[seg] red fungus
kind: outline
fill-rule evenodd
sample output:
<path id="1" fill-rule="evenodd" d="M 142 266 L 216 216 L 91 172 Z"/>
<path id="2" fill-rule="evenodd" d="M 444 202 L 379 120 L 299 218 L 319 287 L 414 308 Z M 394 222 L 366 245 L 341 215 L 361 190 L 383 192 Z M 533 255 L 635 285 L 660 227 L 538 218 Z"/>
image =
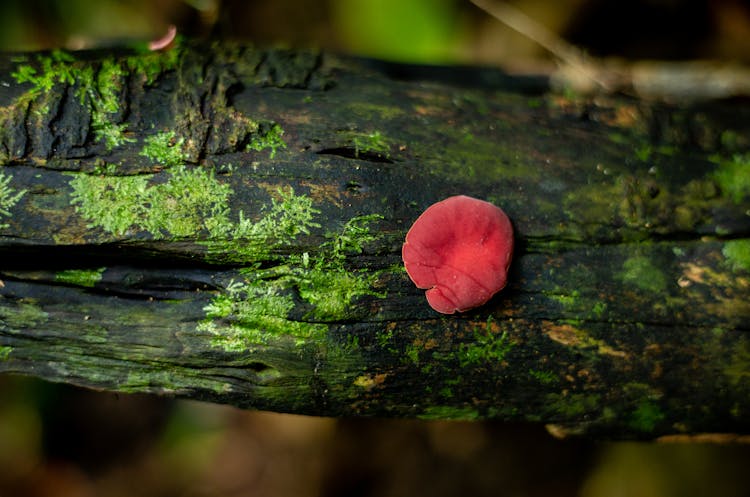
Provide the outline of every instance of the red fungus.
<path id="1" fill-rule="evenodd" d="M 505 286 L 513 248 L 513 230 L 509 219 L 503 211 L 491 203 L 466 196 L 453 196 L 432 205 L 416 220 L 408 232 L 402 248 L 402 256 L 407 273 L 418 288 L 427 289 L 426 297 L 430 306 L 436 311 L 447 314 L 465 311 L 482 305 Z"/>

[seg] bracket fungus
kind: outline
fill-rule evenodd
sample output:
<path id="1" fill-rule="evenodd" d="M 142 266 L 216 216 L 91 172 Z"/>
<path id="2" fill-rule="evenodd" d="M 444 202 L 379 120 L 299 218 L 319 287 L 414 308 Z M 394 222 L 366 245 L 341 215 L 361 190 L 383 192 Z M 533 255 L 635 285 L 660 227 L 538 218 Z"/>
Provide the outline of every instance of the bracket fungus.
<path id="1" fill-rule="evenodd" d="M 408 275 L 418 288 L 425 289 L 428 303 L 436 311 L 446 314 L 466 311 L 482 305 L 505 286 L 513 249 L 513 230 L 510 220 L 500 208 L 488 202 L 466 196 L 453 196 L 432 205 L 423 212 L 409 230 L 402 248 L 402 258 Z"/>

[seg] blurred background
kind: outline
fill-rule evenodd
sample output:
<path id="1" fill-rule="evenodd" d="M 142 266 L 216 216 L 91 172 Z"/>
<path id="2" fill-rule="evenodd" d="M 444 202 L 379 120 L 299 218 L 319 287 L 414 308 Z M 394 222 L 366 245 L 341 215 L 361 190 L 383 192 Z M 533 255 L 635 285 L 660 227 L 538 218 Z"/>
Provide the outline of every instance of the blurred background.
<path id="1" fill-rule="evenodd" d="M 31 496 L 365 496 L 602 496 L 625 497 L 707 496 L 744 497 L 750 495 L 750 446 L 712 443 L 657 444 L 554 439 L 542 426 L 520 424 L 331 419 L 243 411 L 229 407 L 145 396 L 102 393 L 8 375 L 0 377 L 0 497 Z M 0 4 L 0 50 L 83 49 L 126 45 L 161 38 L 172 24 L 186 37 L 242 40 L 260 45 L 317 48 L 410 63 L 493 65 L 511 72 L 545 73 L 554 69 L 554 59 L 536 44 L 464 0 L 129 0 L 3 0 Z M 742 0 L 519 0 L 511 3 L 553 32 L 592 55 L 633 61 L 710 59 L 750 64 L 750 2 Z"/>
<path id="2" fill-rule="evenodd" d="M 97 0 L 3 0 L 0 4 L 0 49 L 17 50 L 66 47 L 72 49 L 119 45 L 132 41 L 160 38 L 172 23 L 186 36 L 247 40 L 260 44 L 318 48 L 407 62 L 486 64 L 512 66 L 549 60 L 549 56 L 538 45 L 494 19 L 467 0 Z M 746 0 L 534 0 L 517 0 L 510 3 L 543 26 L 593 55 L 622 57 L 630 59 L 717 59 L 750 62 L 750 2 Z"/>
<path id="3" fill-rule="evenodd" d="M 225 406 L 147 396 L 96 392 L 24 378 L 0 375 L 0 497 L 141 497 L 280 496 L 284 497 L 415 496 L 654 497 L 674 496 L 747 497 L 750 454 L 747 444 L 598 442 L 574 439 L 556 440 L 542 426 L 488 422 L 443 422 L 408 420 L 331 419 L 244 411 Z"/>

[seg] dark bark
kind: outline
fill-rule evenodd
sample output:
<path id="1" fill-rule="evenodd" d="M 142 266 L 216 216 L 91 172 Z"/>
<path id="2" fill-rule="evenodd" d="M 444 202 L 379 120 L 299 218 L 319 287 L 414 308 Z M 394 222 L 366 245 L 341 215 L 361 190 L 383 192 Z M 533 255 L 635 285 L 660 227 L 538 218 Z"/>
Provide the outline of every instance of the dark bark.
<path id="1" fill-rule="evenodd" d="M 432 70 L 429 81 L 416 78 L 422 70 L 316 54 L 219 46 L 179 48 L 165 54 L 38 54 L 0 60 L 0 181 L 0 370 L 90 387 L 123 392 L 152 392 L 260 409 L 321 415 L 525 420 L 552 424 L 558 432 L 607 437 L 652 438 L 669 433 L 750 432 L 750 108 L 745 101 L 666 104 L 617 96 L 561 97 L 532 82 L 484 69 Z M 468 194 L 499 204 L 512 218 L 518 239 L 508 287 L 478 310 L 450 316 L 435 314 L 401 268 L 400 247 L 408 227 L 429 204 L 453 194 Z"/>

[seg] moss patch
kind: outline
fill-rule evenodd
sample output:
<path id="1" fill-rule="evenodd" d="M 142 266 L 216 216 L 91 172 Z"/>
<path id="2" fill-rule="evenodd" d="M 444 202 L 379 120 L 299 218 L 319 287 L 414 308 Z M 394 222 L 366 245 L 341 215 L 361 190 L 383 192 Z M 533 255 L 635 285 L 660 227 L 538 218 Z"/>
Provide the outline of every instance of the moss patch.
<path id="1" fill-rule="evenodd" d="M 391 120 L 405 114 L 405 110 L 401 107 L 390 105 L 386 105 L 369 102 L 354 102 L 347 105 L 348 109 L 355 115 L 370 121 L 381 120 Z"/>
<path id="2" fill-rule="evenodd" d="M 202 243 L 208 248 L 209 261 L 222 263 L 239 263 L 250 267 L 257 261 L 268 259 L 274 249 L 289 245 L 301 234 L 310 234 L 310 230 L 321 226 L 313 219 L 319 211 L 313 207 L 312 201 L 309 197 L 295 194 L 293 188 L 279 189 L 273 192 L 270 208 L 264 210 L 260 218 L 256 220 L 246 218 L 241 210 L 238 221 L 232 221 L 225 215 L 211 221 L 213 225 L 210 231 L 212 238 Z"/>
<path id="3" fill-rule="evenodd" d="M 545 409 L 547 412 L 546 416 L 560 417 L 565 420 L 578 420 L 585 416 L 595 416 L 595 414 L 601 407 L 601 400 L 599 394 L 567 393 L 558 394 L 552 393 L 546 396 L 546 405 Z"/>
<path id="4" fill-rule="evenodd" d="M 533 369 L 529 369 L 529 375 L 537 381 L 542 384 L 547 385 L 552 385 L 557 384 L 559 380 L 556 374 L 549 371 Z"/>
<path id="5" fill-rule="evenodd" d="M 486 363 L 501 363 L 504 359 L 506 355 L 513 347 L 514 343 L 509 340 L 506 332 L 496 334 L 492 332 L 492 318 L 490 317 L 485 327 L 475 327 L 473 333 L 473 341 L 460 344 L 457 354 L 459 359 L 460 367 L 475 366 Z"/>
<path id="6" fill-rule="evenodd" d="M 328 322 L 347 318 L 349 305 L 354 298 L 365 295 L 380 295 L 371 288 L 379 274 L 346 269 L 346 257 L 360 252 L 364 244 L 374 239 L 367 225 L 380 216 L 365 216 L 351 219 L 339 233 L 329 234 L 330 241 L 321 245 L 319 254 L 312 257 L 307 253 L 288 256 L 285 264 L 267 269 L 249 267 L 243 271 L 244 280 L 230 282 L 223 293 L 216 296 L 206 308 L 207 319 L 199 325 L 199 330 L 211 333 L 213 345 L 228 351 L 235 352 L 266 345 L 276 340 L 293 339 L 296 346 L 302 346 L 309 342 L 319 342 L 328 331 Z M 316 320 L 306 321 L 292 318 L 290 314 L 296 306 L 295 294 L 312 308 L 309 314 Z"/>
<path id="7" fill-rule="evenodd" d="M 261 124 L 256 134 L 253 134 L 251 139 L 245 149 L 250 150 L 261 151 L 267 149 L 271 150 L 269 158 L 273 159 L 275 157 L 277 150 L 286 149 L 286 144 L 282 137 L 284 132 L 280 125 L 276 123 Z"/>
<path id="8" fill-rule="evenodd" d="M 325 320 L 345 318 L 347 305 L 356 297 L 367 295 L 385 296 L 371 289 L 378 277 L 378 273 L 367 274 L 363 271 L 353 271 L 346 268 L 346 260 L 348 256 L 361 253 L 365 245 L 378 237 L 370 231 L 369 225 L 381 219 L 380 215 L 368 215 L 351 218 L 338 233 L 327 234 L 329 240 L 321 245 L 319 254 L 311 261 L 305 259 L 304 254 L 297 271 L 298 287 L 301 297 L 314 306 L 312 313 L 314 317 Z"/>
<path id="9" fill-rule="evenodd" d="M 713 172 L 713 177 L 720 187 L 723 193 L 729 197 L 734 202 L 738 204 L 750 195 L 750 154 L 736 154 L 731 159 L 719 161 L 717 169 Z"/>
<path id="10" fill-rule="evenodd" d="M 24 329 L 33 329 L 46 321 L 48 317 L 47 313 L 41 310 L 41 308 L 34 302 L 29 299 L 16 302 L 7 301 L 0 305 L 0 331 L 17 332 Z M 0 301 L 2 297 L 0 294 Z"/>
<path id="11" fill-rule="evenodd" d="M 127 124 L 119 121 L 122 117 L 120 103 L 128 75 L 140 75 L 147 83 L 151 83 L 165 70 L 176 67 L 181 50 L 177 48 L 164 52 L 154 52 L 138 56 L 133 56 L 120 60 L 113 57 L 106 57 L 98 63 L 79 61 L 70 53 L 59 50 L 36 56 L 33 64 L 27 60 L 18 66 L 12 75 L 19 84 L 28 83 L 32 85 L 30 90 L 21 98 L 25 101 L 38 98 L 43 100 L 53 87 L 58 84 L 64 84 L 75 88 L 75 92 L 82 106 L 88 106 L 91 114 L 91 128 L 97 140 L 102 141 L 108 151 L 122 144 L 133 140 L 126 135 Z"/>
<path id="12" fill-rule="evenodd" d="M 86 287 L 93 287 L 101 280 L 102 274 L 106 268 L 103 267 L 96 269 L 66 270 L 56 273 L 55 277 L 55 281 L 62 283 Z"/>
<path id="13" fill-rule="evenodd" d="M 518 177 L 533 177 L 540 168 L 531 167 L 527 158 L 507 147 L 508 145 L 492 137 L 485 136 L 483 131 L 468 129 L 460 130 L 450 129 L 445 131 L 452 139 L 443 148 L 440 160 L 449 163 L 450 167 L 446 172 L 453 175 L 458 171 L 462 177 L 478 178 L 480 180 L 485 180 L 501 178 L 506 179 Z"/>
<path id="14" fill-rule="evenodd" d="M 69 183 L 73 189 L 72 203 L 76 204 L 76 211 L 90 222 L 89 227 L 100 227 L 111 234 L 120 235 L 125 233 L 131 226 L 135 226 L 144 215 L 142 199 L 145 195 L 149 180 L 148 176 L 119 177 L 109 176 L 93 176 L 77 173 L 75 178 Z"/>
<path id="15" fill-rule="evenodd" d="M 70 183 L 73 190 L 72 203 L 76 205 L 76 211 L 89 221 L 89 227 L 99 227 L 119 237 L 129 230 L 147 231 L 156 239 L 192 236 L 203 229 L 213 233 L 227 223 L 227 203 L 230 190 L 228 186 L 217 181 L 213 172 L 199 168 L 189 169 L 181 165 L 170 171 L 167 182 L 156 184 L 152 182 L 155 175 L 123 176 L 75 174 L 75 178 Z"/>
<path id="16" fill-rule="evenodd" d="M 146 213 L 142 221 L 142 227 L 156 238 L 169 237 L 185 237 L 194 235 L 204 229 L 215 236 L 228 215 L 227 204 L 231 189 L 228 185 L 217 181 L 213 171 L 200 168 L 189 169 L 185 167 L 177 167 L 170 171 L 169 180 L 162 184 L 156 184 L 147 189 L 141 201 Z"/>
<path id="17" fill-rule="evenodd" d="M 12 347 L 8 346 L 0 346 L 0 361 L 4 361 L 8 359 L 13 349 Z"/>
<path id="18" fill-rule="evenodd" d="M 722 249 L 722 253 L 730 267 L 736 271 L 741 270 L 750 272 L 750 239 L 741 239 L 737 240 L 732 240 L 725 243 Z"/>
<path id="19" fill-rule="evenodd" d="M 307 340 L 320 340 L 328 330 L 328 326 L 324 324 L 303 322 L 290 319 L 288 315 L 294 307 L 294 301 L 287 289 L 287 282 L 283 280 L 269 280 L 260 278 L 255 280 L 247 279 L 242 282 L 231 282 L 223 293 L 217 296 L 205 309 L 208 319 L 200 324 L 198 329 L 213 334 L 212 345 L 231 352 L 250 350 L 258 346 L 268 345 L 272 341 L 291 337 L 297 346 L 304 345 Z"/>
<path id="20" fill-rule="evenodd" d="M 143 79 L 144 84 L 149 85 L 153 84 L 163 72 L 175 69 L 177 66 L 182 54 L 182 50 L 179 44 L 179 35 L 175 41 L 175 46 L 168 50 L 162 51 L 152 51 L 145 47 L 140 54 L 130 56 L 125 59 L 125 63 L 130 70 Z"/>
<path id="21" fill-rule="evenodd" d="M 735 387 L 740 385 L 744 382 L 750 382 L 750 340 L 744 339 L 737 343 L 736 347 L 731 355 L 731 359 L 728 364 L 724 369 L 724 373 Z"/>
<path id="22" fill-rule="evenodd" d="M 665 418 L 665 416 L 660 407 L 652 401 L 642 401 L 631 414 L 628 424 L 634 429 L 646 433 L 652 432 L 657 425 Z"/>
<path id="23" fill-rule="evenodd" d="M 10 209 L 12 209 L 23 196 L 27 192 L 24 190 L 17 191 L 10 186 L 11 176 L 0 171 L 0 218 L 11 215 Z M 4 229 L 10 226 L 0 222 L 0 229 Z"/>
<path id="24" fill-rule="evenodd" d="M 176 139 L 174 130 L 167 132 L 162 132 L 150 137 L 146 138 L 143 149 L 141 150 L 140 155 L 145 156 L 157 163 L 167 167 L 177 166 L 186 163 L 186 157 L 183 153 L 181 148 L 184 141 L 183 138 Z"/>
<path id="25" fill-rule="evenodd" d="M 419 419 L 428 420 L 455 420 L 470 421 L 479 419 L 479 412 L 475 409 L 471 407 L 438 406 L 437 406 L 429 406 L 421 414 L 417 416 Z"/>
<path id="26" fill-rule="evenodd" d="M 134 140 L 125 136 L 127 124 L 114 122 L 120 109 L 120 97 L 124 82 L 125 71 L 120 64 L 113 59 L 104 59 L 95 78 L 79 78 L 80 82 L 85 82 L 79 91 L 89 99 L 92 110 L 92 127 L 97 139 L 104 141 L 107 150 L 111 150 L 125 142 L 130 142 Z M 89 66 L 81 72 L 85 74 L 91 73 L 93 69 Z"/>
<path id="27" fill-rule="evenodd" d="M 676 188 L 667 186 L 650 175 L 622 175 L 613 179 L 607 178 L 592 182 L 566 194 L 563 200 L 563 209 L 573 228 L 579 230 L 584 237 L 593 236 L 608 239 L 615 237 L 629 242 L 648 238 L 650 233 L 671 233 L 675 230 L 690 231 L 704 224 L 711 223 L 719 192 L 715 182 L 710 179 L 694 179 Z M 617 227 L 613 235 L 613 226 Z"/>
<path id="28" fill-rule="evenodd" d="M 390 154 L 390 147 L 389 142 L 384 135 L 377 131 L 370 133 L 358 133 L 353 135 L 352 139 L 355 150 L 355 157 L 359 157 L 362 154 L 373 154 L 388 158 Z"/>
<path id="29" fill-rule="evenodd" d="M 641 290 L 654 293 L 662 293 L 666 291 L 667 285 L 667 279 L 661 270 L 653 264 L 650 258 L 643 256 L 634 256 L 625 260 L 622 267 L 622 271 L 617 276 L 625 283 L 635 286 Z"/>
<path id="30" fill-rule="evenodd" d="M 75 84 L 77 73 L 72 64 L 76 59 L 70 54 L 60 50 L 54 50 L 48 55 L 41 55 L 37 56 L 36 60 L 38 64 L 38 68 L 28 64 L 22 64 L 11 74 L 18 84 L 27 83 L 31 83 L 32 87 L 29 93 L 37 94 L 49 91 L 56 83 L 71 84 Z"/>
<path id="31" fill-rule="evenodd" d="M 134 176 L 113 176 L 114 169 L 109 168 L 106 175 L 73 174 L 71 202 L 76 206 L 76 211 L 88 221 L 90 227 L 98 227 L 119 237 L 132 230 L 148 232 L 154 240 L 196 236 L 203 232 L 207 239 L 200 242 L 207 247 L 209 260 L 220 263 L 241 263 L 246 266 L 266 258 L 273 249 L 291 243 L 300 233 L 309 234 L 311 228 L 320 226 L 312 220 L 317 211 L 308 197 L 295 194 L 292 188 L 277 190 L 271 200 L 271 207 L 257 220 L 248 219 L 241 210 L 236 221 L 229 218 L 229 198 L 232 193 L 230 186 L 218 180 L 213 171 L 198 167 L 176 166 L 165 173 Z"/>

